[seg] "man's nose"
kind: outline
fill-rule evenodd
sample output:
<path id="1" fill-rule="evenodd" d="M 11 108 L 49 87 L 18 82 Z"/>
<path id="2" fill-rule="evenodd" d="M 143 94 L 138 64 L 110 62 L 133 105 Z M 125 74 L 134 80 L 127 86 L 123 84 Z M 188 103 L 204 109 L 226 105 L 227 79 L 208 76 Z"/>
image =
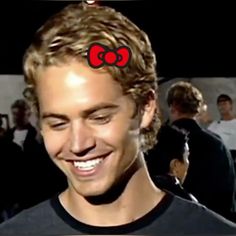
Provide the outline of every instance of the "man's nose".
<path id="1" fill-rule="evenodd" d="M 76 121 L 71 125 L 70 140 L 70 151 L 78 156 L 82 156 L 86 154 L 88 152 L 95 147 L 95 140 L 94 138 L 92 129 L 90 127 L 86 126 L 85 122 L 80 121 Z"/>

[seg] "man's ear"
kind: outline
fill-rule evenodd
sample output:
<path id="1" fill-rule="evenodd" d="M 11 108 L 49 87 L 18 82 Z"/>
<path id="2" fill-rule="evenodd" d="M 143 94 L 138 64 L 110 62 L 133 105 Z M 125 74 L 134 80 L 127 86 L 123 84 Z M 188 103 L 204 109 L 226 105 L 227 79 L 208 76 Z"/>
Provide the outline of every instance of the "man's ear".
<path id="1" fill-rule="evenodd" d="M 178 107 L 175 105 L 173 104 L 169 106 L 169 112 L 170 120 L 172 121 L 176 120 L 179 116 L 179 114 Z"/>
<path id="2" fill-rule="evenodd" d="M 170 163 L 170 172 L 175 175 L 177 174 L 177 172 L 179 164 L 179 160 L 177 159 L 172 159 Z"/>
<path id="3" fill-rule="evenodd" d="M 151 90 L 150 90 L 148 94 L 146 103 L 145 104 L 142 109 L 142 114 L 140 126 L 141 129 L 144 129 L 149 127 L 153 119 L 156 112 L 158 112 L 159 108 L 157 106 L 157 100 L 155 91 Z"/>

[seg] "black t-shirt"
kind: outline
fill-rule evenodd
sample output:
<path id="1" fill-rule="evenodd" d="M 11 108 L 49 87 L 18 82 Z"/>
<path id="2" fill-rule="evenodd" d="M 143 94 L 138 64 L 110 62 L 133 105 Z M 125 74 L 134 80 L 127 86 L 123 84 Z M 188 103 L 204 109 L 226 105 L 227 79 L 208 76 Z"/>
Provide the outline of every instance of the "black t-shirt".
<path id="1" fill-rule="evenodd" d="M 229 234 L 236 235 L 236 225 L 213 212 L 207 209 L 202 205 L 185 200 L 167 193 L 156 207 L 142 217 L 135 221 L 121 226 L 105 227 L 98 227 L 85 224 L 75 219 L 69 214 L 68 214 L 59 201 L 58 197 L 46 201 L 30 209 L 25 210 L 13 218 L 0 225 L 0 235 L 73 235 L 92 234 L 103 235 L 140 234 L 145 235 L 176 234 L 182 234 L 186 233 L 191 234 L 205 234 L 209 233 L 214 234 Z"/>

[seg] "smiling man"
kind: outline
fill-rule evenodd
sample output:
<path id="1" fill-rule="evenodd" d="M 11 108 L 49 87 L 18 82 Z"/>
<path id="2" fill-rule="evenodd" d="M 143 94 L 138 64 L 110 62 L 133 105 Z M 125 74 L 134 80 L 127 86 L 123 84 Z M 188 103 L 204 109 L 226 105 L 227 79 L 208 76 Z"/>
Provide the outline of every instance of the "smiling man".
<path id="1" fill-rule="evenodd" d="M 47 150 L 52 160 L 66 175 L 68 182 L 68 188 L 64 191 L 51 199 L 21 213 L 7 222 L 0 226 L 0 234 L 26 234 L 31 235 L 36 234 L 75 235 L 84 234 L 128 234 L 195 233 L 236 233 L 236 226 L 230 222 L 201 206 L 179 198 L 156 188 L 149 176 L 142 154 L 154 146 L 159 126 L 156 92 L 157 93 L 156 60 L 147 35 L 125 17 L 111 8 L 96 6 L 89 6 L 82 4 L 74 4 L 67 7 L 53 17 L 41 27 L 35 36 L 35 40 L 27 51 L 24 60 L 24 67 L 25 77 L 40 118 L 41 130 Z M 114 65 L 105 65 L 97 69 L 90 67 L 87 58 L 88 49 L 92 43 L 100 43 L 114 51 L 123 46 L 128 46 L 132 53 L 131 59 L 126 66 L 121 68 Z"/>

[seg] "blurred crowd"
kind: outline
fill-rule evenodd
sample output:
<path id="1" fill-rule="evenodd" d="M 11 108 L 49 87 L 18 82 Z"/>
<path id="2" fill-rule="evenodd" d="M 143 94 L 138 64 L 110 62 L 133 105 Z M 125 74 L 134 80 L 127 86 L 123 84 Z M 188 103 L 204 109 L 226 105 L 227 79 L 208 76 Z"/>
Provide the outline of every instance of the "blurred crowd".
<path id="1" fill-rule="evenodd" d="M 63 190 L 66 186 L 66 179 L 62 173 L 52 162 L 47 153 L 42 139 L 38 131 L 30 122 L 31 110 L 27 102 L 23 99 L 19 99 L 14 102 L 11 107 L 11 113 L 13 121 L 13 127 L 10 127 L 9 116 L 6 114 L 1 114 L 0 121 L 0 156 L 1 160 L 0 171 L 0 186 L 1 190 L 0 201 L 0 221 L 3 221 L 13 216 L 22 210 L 30 207 L 50 197 L 59 191 Z M 4 123 L 6 127 L 2 127 Z"/>

